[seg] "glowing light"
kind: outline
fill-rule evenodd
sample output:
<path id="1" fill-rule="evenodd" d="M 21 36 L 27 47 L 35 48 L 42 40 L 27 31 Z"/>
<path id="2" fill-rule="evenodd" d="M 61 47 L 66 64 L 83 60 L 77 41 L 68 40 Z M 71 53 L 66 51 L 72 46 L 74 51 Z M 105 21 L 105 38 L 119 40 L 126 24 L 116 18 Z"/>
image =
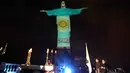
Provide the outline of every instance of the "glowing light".
<path id="1" fill-rule="evenodd" d="M 65 68 L 65 73 L 71 73 L 71 69 L 69 68 Z"/>
<path id="2" fill-rule="evenodd" d="M 45 66 L 45 70 L 47 71 L 51 71 L 55 68 L 52 66 Z"/>
<path id="3" fill-rule="evenodd" d="M 65 66 L 62 67 L 65 68 Z"/>
<path id="4" fill-rule="evenodd" d="M 43 69 L 44 66 L 42 65 L 40 65 L 40 69 Z"/>

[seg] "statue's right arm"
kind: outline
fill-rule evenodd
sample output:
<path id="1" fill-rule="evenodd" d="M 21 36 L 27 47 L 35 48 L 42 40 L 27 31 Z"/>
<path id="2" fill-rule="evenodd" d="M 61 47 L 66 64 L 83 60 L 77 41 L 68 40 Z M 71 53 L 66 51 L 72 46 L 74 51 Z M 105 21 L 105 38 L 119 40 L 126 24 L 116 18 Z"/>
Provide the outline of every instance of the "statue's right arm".
<path id="1" fill-rule="evenodd" d="M 57 11 L 53 10 L 40 10 L 40 12 L 46 12 L 48 16 L 56 15 L 55 14 L 55 12 Z"/>
<path id="2" fill-rule="evenodd" d="M 88 9 L 88 7 L 84 7 L 81 9 L 85 10 L 83 9 Z"/>
<path id="3" fill-rule="evenodd" d="M 45 10 L 40 10 L 40 12 L 48 12 Z"/>

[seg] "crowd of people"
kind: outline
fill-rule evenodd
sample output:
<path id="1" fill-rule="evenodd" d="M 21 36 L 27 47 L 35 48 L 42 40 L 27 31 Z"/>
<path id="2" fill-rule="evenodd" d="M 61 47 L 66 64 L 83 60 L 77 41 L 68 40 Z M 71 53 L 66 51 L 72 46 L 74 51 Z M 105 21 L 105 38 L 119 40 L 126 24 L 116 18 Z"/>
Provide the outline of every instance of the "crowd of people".
<path id="1" fill-rule="evenodd" d="M 96 59 L 95 62 L 95 73 L 107 73 L 107 72 L 109 68 L 105 60 L 103 58 L 102 60 Z"/>

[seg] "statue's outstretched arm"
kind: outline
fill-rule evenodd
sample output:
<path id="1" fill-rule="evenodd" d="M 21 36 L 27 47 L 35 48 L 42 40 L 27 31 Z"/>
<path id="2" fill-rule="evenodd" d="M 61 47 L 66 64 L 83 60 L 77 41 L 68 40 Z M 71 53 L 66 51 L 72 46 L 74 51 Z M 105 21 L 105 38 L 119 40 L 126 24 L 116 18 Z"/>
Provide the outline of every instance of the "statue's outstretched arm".
<path id="1" fill-rule="evenodd" d="M 84 7 L 81 9 L 88 9 L 88 7 Z"/>
<path id="2" fill-rule="evenodd" d="M 40 12 L 48 12 L 45 10 L 40 10 Z"/>

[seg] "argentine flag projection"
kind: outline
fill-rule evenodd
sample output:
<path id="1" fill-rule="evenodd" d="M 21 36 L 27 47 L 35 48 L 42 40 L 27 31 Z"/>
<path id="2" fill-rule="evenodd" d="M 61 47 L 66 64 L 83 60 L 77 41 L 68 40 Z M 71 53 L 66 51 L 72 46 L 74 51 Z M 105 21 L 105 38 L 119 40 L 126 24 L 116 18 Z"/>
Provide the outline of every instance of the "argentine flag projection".
<path id="1" fill-rule="evenodd" d="M 70 33 L 71 31 L 70 18 L 71 15 L 75 15 L 80 14 L 83 9 L 87 9 L 86 8 L 82 8 L 76 9 L 67 8 L 65 7 L 65 3 L 63 0 L 61 3 L 61 8 L 50 10 L 42 10 L 39 12 L 46 12 L 48 16 L 56 16 L 56 18 L 57 22 L 56 20 L 58 33 L 57 40 L 57 48 L 59 49 L 63 49 L 64 47 L 68 49 L 70 49 Z"/>
<path id="2" fill-rule="evenodd" d="M 61 48 L 66 47 L 68 50 L 70 47 L 70 30 L 71 32 L 70 28 L 71 30 L 70 25 L 70 20 L 69 16 L 57 16 L 57 25 L 58 33 L 57 44 L 57 48 Z"/>

